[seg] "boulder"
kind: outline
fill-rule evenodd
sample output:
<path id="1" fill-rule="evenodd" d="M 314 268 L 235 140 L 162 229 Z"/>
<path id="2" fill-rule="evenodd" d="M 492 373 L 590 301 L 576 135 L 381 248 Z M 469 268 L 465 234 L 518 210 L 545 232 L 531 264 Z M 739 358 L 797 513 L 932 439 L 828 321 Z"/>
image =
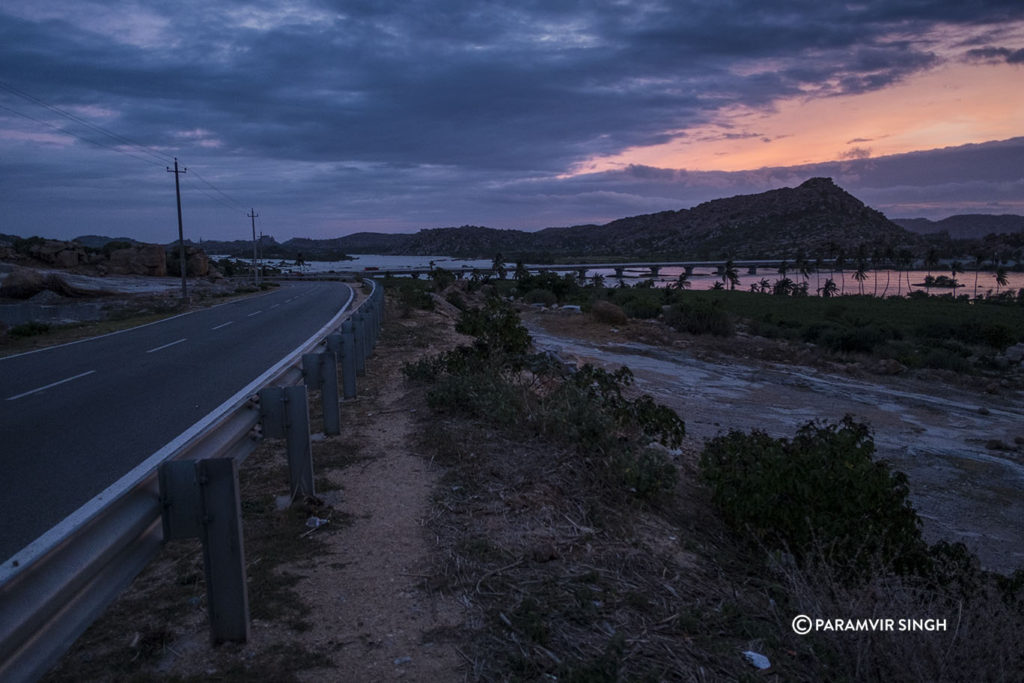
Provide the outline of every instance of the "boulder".
<path id="1" fill-rule="evenodd" d="M 884 375 L 895 375 L 903 373 L 908 368 L 894 359 L 883 359 L 878 361 L 872 369 L 875 374 Z"/>
<path id="2" fill-rule="evenodd" d="M 111 252 L 108 267 L 108 272 L 114 274 L 127 274 L 157 276 L 167 276 L 166 257 L 163 246 L 152 244 L 139 244 Z"/>
<path id="3" fill-rule="evenodd" d="M 54 264 L 61 268 L 72 268 L 76 266 L 80 263 L 80 257 L 82 256 L 77 249 L 64 249 L 56 254 Z"/>
<path id="4" fill-rule="evenodd" d="M 186 253 L 187 263 L 187 274 L 196 277 L 204 277 L 208 275 L 210 267 L 209 260 L 205 252 L 200 249 L 189 247 Z"/>
<path id="5" fill-rule="evenodd" d="M 27 299 L 48 288 L 44 276 L 36 270 L 16 266 L 13 271 L 3 279 L 0 289 L 0 296 L 19 299 Z"/>
<path id="6" fill-rule="evenodd" d="M 1024 360 L 1024 343 L 1018 343 L 1004 350 L 1004 355 L 1011 363 L 1018 363 Z"/>

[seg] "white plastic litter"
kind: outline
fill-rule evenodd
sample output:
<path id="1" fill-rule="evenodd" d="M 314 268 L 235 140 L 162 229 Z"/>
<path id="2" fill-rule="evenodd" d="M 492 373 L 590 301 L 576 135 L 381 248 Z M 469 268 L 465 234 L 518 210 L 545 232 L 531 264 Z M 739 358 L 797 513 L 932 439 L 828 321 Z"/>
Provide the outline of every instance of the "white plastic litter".
<path id="1" fill-rule="evenodd" d="M 751 651 L 744 651 L 742 654 L 752 665 L 759 669 L 767 669 L 771 667 L 770 660 L 764 655 Z"/>
<path id="2" fill-rule="evenodd" d="M 310 516 L 306 521 L 306 527 L 313 528 L 313 529 L 318 528 L 328 523 L 329 521 L 328 519 L 320 518 L 316 516 Z"/>

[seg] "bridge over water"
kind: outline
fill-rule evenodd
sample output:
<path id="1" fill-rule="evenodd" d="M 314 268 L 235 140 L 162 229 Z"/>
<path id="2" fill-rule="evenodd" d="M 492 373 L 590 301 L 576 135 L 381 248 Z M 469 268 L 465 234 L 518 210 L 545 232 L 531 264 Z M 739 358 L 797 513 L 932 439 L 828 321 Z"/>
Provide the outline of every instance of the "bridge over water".
<path id="1" fill-rule="evenodd" d="M 729 259 L 705 261 L 662 261 L 583 263 L 543 264 L 525 265 L 526 271 L 533 273 L 548 272 L 577 273 L 580 279 L 585 279 L 590 271 L 605 270 L 612 270 L 616 277 L 622 278 L 626 271 L 646 271 L 650 277 L 658 277 L 662 268 L 681 268 L 689 276 L 697 268 L 713 269 L 720 275 L 724 274 L 729 263 L 738 271 L 744 270 L 748 274 L 757 274 L 758 269 L 768 268 L 777 270 L 784 264 L 789 265 L 791 270 L 796 271 L 795 262 L 785 259 L 730 260 Z M 370 277 L 405 276 L 428 275 L 435 269 L 428 267 L 394 268 L 371 268 L 357 272 Z M 474 268 L 464 266 L 460 269 L 448 269 L 459 277 L 466 273 L 496 274 L 494 267 Z M 832 265 L 832 260 L 815 262 L 822 265 Z M 505 271 L 509 272 L 514 269 L 506 264 Z"/>

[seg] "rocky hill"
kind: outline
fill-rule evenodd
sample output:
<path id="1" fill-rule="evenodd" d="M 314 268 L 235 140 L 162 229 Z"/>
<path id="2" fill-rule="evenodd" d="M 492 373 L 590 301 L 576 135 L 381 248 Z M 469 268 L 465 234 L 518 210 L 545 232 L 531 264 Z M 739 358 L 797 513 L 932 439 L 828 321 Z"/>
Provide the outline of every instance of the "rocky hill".
<path id="1" fill-rule="evenodd" d="M 998 215 L 978 214 L 954 215 L 941 220 L 935 221 L 924 218 L 896 218 L 893 222 L 910 231 L 920 234 L 928 234 L 944 232 L 954 239 L 979 239 L 992 234 L 1010 234 L 1024 231 L 1024 216 L 1005 214 Z"/>
<path id="2" fill-rule="evenodd" d="M 864 204 L 826 178 L 813 178 L 796 187 L 709 201 L 690 209 L 661 212 L 620 219 L 603 225 L 584 225 L 529 232 L 470 226 L 425 230 L 405 237 L 390 235 L 375 243 L 372 234 L 362 233 L 358 236 L 361 251 L 488 258 L 500 252 L 506 260 L 541 261 L 548 258 L 614 259 L 721 258 L 791 257 L 801 250 L 808 255 L 827 255 L 838 248 L 850 255 L 862 244 L 872 249 L 880 245 L 920 247 L 922 240 Z M 338 246 L 351 251 L 355 242 L 342 237 Z"/>

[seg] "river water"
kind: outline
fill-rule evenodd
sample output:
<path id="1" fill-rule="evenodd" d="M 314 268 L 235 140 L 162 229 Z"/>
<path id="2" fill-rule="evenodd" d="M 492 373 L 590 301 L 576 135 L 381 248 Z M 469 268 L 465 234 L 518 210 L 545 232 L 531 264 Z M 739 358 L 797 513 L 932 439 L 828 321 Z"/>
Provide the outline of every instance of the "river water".
<path id="1" fill-rule="evenodd" d="M 924 289 L 921 284 L 929 273 L 934 276 L 949 275 L 949 271 L 937 269 L 930 271 L 899 271 L 889 270 L 869 271 L 863 284 L 856 281 L 852 270 L 813 273 L 807 278 L 809 293 L 817 294 L 829 276 L 833 278 L 840 294 L 868 294 L 879 296 L 906 294 L 910 290 Z M 441 256 L 370 255 L 354 255 L 355 260 L 331 262 L 311 262 L 301 269 L 305 272 L 365 272 L 367 268 L 385 271 L 389 269 L 425 268 L 431 265 L 453 271 L 462 271 L 475 269 L 488 270 L 492 267 L 492 260 L 457 259 Z M 977 294 L 984 295 L 1008 288 L 1018 290 L 1024 287 L 1024 272 L 1007 272 L 1008 287 L 997 286 L 994 272 L 980 270 L 977 274 Z M 762 268 L 755 274 L 748 274 L 744 267 L 738 270 L 739 280 L 736 290 L 750 291 L 752 285 L 760 287 L 766 279 L 769 286 L 782 277 L 774 268 Z M 696 290 L 708 290 L 723 280 L 713 269 L 697 267 L 689 278 L 689 288 Z M 957 280 L 962 286 L 957 289 L 958 294 L 975 295 L 975 271 L 957 274 Z M 627 268 L 623 274 L 623 283 L 632 285 L 651 277 L 648 268 Z M 683 269 L 667 267 L 660 270 L 654 282 L 659 286 L 667 286 L 677 280 Z M 613 286 L 618 282 L 613 269 L 591 269 L 586 273 L 589 278 L 599 275 L 603 278 L 606 286 Z M 798 284 L 805 279 L 791 269 L 786 276 Z M 931 288 L 930 294 L 947 294 L 951 290 L 947 288 Z M 514 266 L 506 264 L 510 271 Z"/>

